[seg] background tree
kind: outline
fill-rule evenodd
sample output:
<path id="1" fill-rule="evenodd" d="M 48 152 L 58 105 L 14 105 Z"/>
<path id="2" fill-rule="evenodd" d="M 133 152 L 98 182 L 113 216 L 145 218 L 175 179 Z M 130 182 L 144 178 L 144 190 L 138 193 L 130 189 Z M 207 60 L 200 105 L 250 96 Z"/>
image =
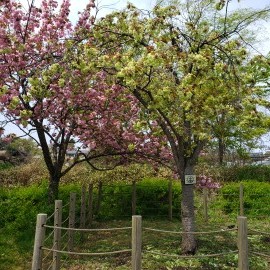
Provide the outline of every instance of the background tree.
<path id="1" fill-rule="evenodd" d="M 207 142 L 213 138 L 213 124 L 216 118 L 223 112 L 232 119 L 241 113 L 241 120 L 237 123 L 248 132 L 250 123 L 256 122 L 262 122 L 263 114 L 254 110 L 258 101 L 257 96 L 261 98 L 262 92 L 254 86 L 252 70 L 248 64 L 249 60 L 245 42 L 242 38 L 241 34 L 247 27 L 267 14 L 269 10 L 259 11 L 248 11 L 228 13 L 227 5 L 221 12 L 222 3 L 218 6 L 211 0 L 195 1 L 183 1 L 177 6 L 162 6 L 158 5 L 150 12 L 140 11 L 130 3 L 126 10 L 108 15 L 96 25 L 94 35 L 97 45 L 102 48 L 103 55 L 99 57 L 99 67 L 111 75 L 115 75 L 115 82 L 125 88 L 128 94 L 132 93 L 141 104 L 147 124 L 156 123 L 160 129 L 155 135 L 162 134 L 170 146 L 175 165 L 174 169 L 182 184 L 182 198 L 181 207 L 183 230 L 187 233 L 183 235 L 182 252 L 194 254 L 196 250 L 196 241 L 194 235 L 188 233 L 195 230 L 193 186 L 185 183 L 185 175 L 194 175 L 194 167 L 197 162 L 199 154 Z M 135 125 L 141 125 L 140 121 Z"/>
<path id="2" fill-rule="evenodd" d="M 138 153 L 139 148 L 146 150 L 148 148 L 150 155 L 156 150 L 150 147 L 150 142 L 157 143 L 158 139 L 149 140 L 148 133 L 134 128 L 134 119 L 140 114 L 136 100 L 132 95 L 121 98 L 122 87 L 118 85 L 112 86 L 107 85 L 108 76 L 103 72 L 98 72 L 81 60 L 87 56 L 91 58 L 96 50 L 91 48 L 91 40 L 87 43 L 88 51 L 82 51 L 82 46 L 89 34 L 95 18 L 91 14 L 95 6 L 93 1 L 91 0 L 79 17 L 78 22 L 73 26 L 68 18 L 70 2 L 66 0 L 58 8 L 58 1 L 50 0 L 43 0 L 40 6 L 36 6 L 33 1 L 29 1 L 29 6 L 24 7 L 17 1 L 10 1 L 1 2 L 0 22 L 1 26 L 0 33 L 0 98 L 1 110 L 8 120 L 17 125 L 24 132 L 35 140 L 40 145 L 50 177 L 49 186 L 49 198 L 51 202 L 57 196 L 60 178 L 77 164 L 86 161 L 94 168 L 98 169 L 94 161 L 107 157 L 105 165 L 111 168 L 123 162 L 122 156 Z M 79 150 L 75 157 L 67 162 L 66 155 L 71 140 L 80 143 L 80 147 L 86 147 L 90 150 L 86 153 Z M 37 133 L 38 139 L 32 134 Z M 90 64 L 94 59 L 90 59 Z"/>

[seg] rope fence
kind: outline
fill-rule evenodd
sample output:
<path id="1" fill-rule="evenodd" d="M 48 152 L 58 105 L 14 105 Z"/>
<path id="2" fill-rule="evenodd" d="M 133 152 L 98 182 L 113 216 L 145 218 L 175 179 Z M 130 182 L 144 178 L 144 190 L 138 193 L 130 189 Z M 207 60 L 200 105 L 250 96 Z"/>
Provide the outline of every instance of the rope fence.
<path id="1" fill-rule="evenodd" d="M 165 257 L 189 259 L 212 257 L 220 257 L 238 253 L 238 269 L 248 269 L 248 254 L 270 258 L 270 255 L 263 252 L 253 251 L 248 251 L 247 239 L 248 239 L 246 219 L 243 215 L 238 217 L 238 225 L 231 228 L 220 229 L 220 230 L 190 232 L 165 230 L 141 226 L 141 216 L 136 216 L 136 205 L 137 201 L 136 194 L 136 186 L 133 182 L 132 202 L 132 206 L 131 210 L 134 215 L 132 217 L 132 226 L 113 228 L 101 228 L 99 229 L 91 228 L 94 215 L 98 214 L 94 208 L 93 186 L 89 186 L 88 193 L 88 198 L 85 187 L 82 188 L 82 192 L 80 206 L 80 211 L 76 211 L 76 194 L 71 192 L 69 202 L 63 206 L 60 200 L 55 201 L 55 208 L 53 213 L 49 216 L 40 213 L 37 217 L 35 241 L 32 264 L 32 270 L 42 269 L 47 270 L 51 269 L 55 270 L 59 270 L 61 265 L 64 263 L 61 259 L 61 255 L 66 255 L 65 261 L 71 258 L 70 255 L 83 256 L 105 256 L 124 253 L 131 253 L 132 263 L 132 270 L 141 269 L 142 257 L 145 254 L 156 255 Z M 142 231 L 148 231 L 166 234 L 179 235 L 188 234 L 201 235 L 220 234 L 228 232 L 238 232 L 237 245 L 237 250 L 230 250 L 225 252 L 193 255 L 183 255 L 164 253 L 158 251 L 145 249 L 142 245 Z M 74 244 L 81 244 L 84 240 L 83 233 L 122 231 L 125 230 L 131 230 L 132 248 L 125 248 L 121 250 L 102 252 L 83 252 L 74 250 Z M 209 193 L 203 192 L 202 208 L 204 209 L 205 221 L 208 221 Z M 99 202 L 98 211 L 102 207 L 101 202 L 102 196 L 107 195 L 101 191 L 104 186 L 99 185 Z M 270 233 L 253 229 L 249 229 L 249 233 L 265 235 L 270 235 Z M 244 197 L 239 199 L 240 204 L 238 209 L 241 214 L 244 214 Z M 171 205 L 169 207 L 169 220 L 173 217 Z M 68 216 L 62 219 L 63 209 L 68 212 Z M 169 190 L 170 196 L 168 199 L 171 204 L 172 201 L 172 195 Z M 81 238 L 76 237 L 75 232 L 80 232 Z M 53 220 L 53 225 L 48 225 L 48 221 Z M 240 187 L 240 198 L 244 194 Z M 61 241 L 65 241 L 65 245 L 61 248 Z M 47 237 L 46 230 L 51 230 Z"/>
<path id="2" fill-rule="evenodd" d="M 208 231 L 189 232 L 179 231 L 165 230 L 146 227 L 142 227 L 142 220 L 141 216 L 132 215 L 132 226 L 124 227 L 102 228 L 98 229 L 94 228 L 76 228 L 72 225 L 71 227 L 62 227 L 62 201 L 55 201 L 54 221 L 54 225 L 47 225 L 47 214 L 38 214 L 36 228 L 35 241 L 32 264 L 32 270 L 51 270 L 49 269 L 60 270 L 61 265 L 73 256 L 107 256 L 127 253 L 131 253 L 132 270 L 141 270 L 142 259 L 145 254 L 156 255 L 163 257 L 190 259 L 213 257 L 223 257 L 232 254 L 237 254 L 238 252 L 239 269 L 246 270 L 245 265 L 248 265 L 247 235 L 247 218 L 239 216 L 237 228 Z M 162 252 L 153 250 L 149 250 L 143 247 L 142 242 L 142 237 L 143 231 L 148 231 L 166 234 L 180 235 L 188 233 L 197 235 L 220 234 L 227 232 L 238 232 L 238 238 L 237 242 L 238 249 L 217 253 L 208 253 L 193 255 L 186 255 L 170 254 L 166 252 Z M 131 230 L 131 248 L 124 248 L 120 250 L 115 250 L 103 252 L 86 252 L 78 250 L 74 251 L 74 247 L 71 243 L 74 239 L 74 232 L 85 233 L 102 232 L 123 231 L 125 230 Z M 49 240 L 49 237 L 53 238 L 51 248 L 44 244 Z M 270 255 L 258 252 L 250 252 L 250 254 L 255 254 L 266 257 Z M 47 237 L 45 237 L 47 229 L 52 230 Z M 65 240 L 65 244 L 61 249 L 61 245 L 62 240 Z M 69 211 L 69 219 L 74 218 Z M 61 262 L 61 255 L 66 257 Z M 252 229 L 251 232 L 262 233 Z M 66 232 L 61 235 L 61 234 L 62 230 Z"/>
<path id="3" fill-rule="evenodd" d="M 237 254 L 238 252 L 238 250 L 234 250 L 236 251 L 230 251 L 221 253 L 211 254 L 193 255 L 183 255 L 171 254 L 161 253 L 153 251 L 144 251 L 144 253 L 148 253 L 150 254 L 162 256 L 167 257 L 177 258 L 188 259 L 204 258 L 209 257 L 217 257 L 226 256 L 232 254 Z"/>
<path id="4" fill-rule="evenodd" d="M 142 228 L 145 230 L 157 232 L 163 233 L 176 234 L 196 234 L 200 235 L 205 234 L 215 234 L 225 232 L 233 231 L 237 231 L 237 229 L 233 228 L 235 229 L 225 229 L 214 231 L 204 231 L 192 232 L 188 232 L 180 231 L 182 232 L 172 231 L 163 230 L 150 228 L 145 227 L 147 228 Z"/>

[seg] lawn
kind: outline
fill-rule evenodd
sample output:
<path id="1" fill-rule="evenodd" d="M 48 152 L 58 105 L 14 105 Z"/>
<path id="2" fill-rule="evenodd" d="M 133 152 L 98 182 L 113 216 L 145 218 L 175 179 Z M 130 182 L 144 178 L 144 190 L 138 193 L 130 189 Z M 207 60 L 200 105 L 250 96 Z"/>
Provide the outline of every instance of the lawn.
<path id="1" fill-rule="evenodd" d="M 147 215 L 142 214 L 143 220 L 143 250 L 142 269 L 178 270 L 183 269 L 237 269 L 237 254 L 232 252 L 237 251 L 237 237 L 236 226 L 238 208 L 237 203 L 239 199 L 238 192 L 239 184 L 232 183 L 222 189 L 219 194 L 213 194 L 209 197 L 208 222 L 205 221 L 202 193 L 197 191 L 196 200 L 197 231 L 206 233 L 197 236 L 198 248 L 196 255 L 192 258 L 186 258 L 178 257 L 181 253 L 181 235 L 148 230 L 149 228 L 168 231 L 181 231 L 181 221 L 175 217 L 172 221 L 168 221 L 168 216 L 161 216 L 159 206 L 151 210 L 145 209 Z M 53 211 L 53 207 L 46 204 L 46 184 L 10 189 L 0 189 L 0 212 L 2 213 L 0 221 L 0 270 L 10 269 L 15 270 L 31 269 L 31 265 L 35 228 L 36 214 L 42 212 L 50 215 Z M 245 184 L 245 211 L 248 217 L 249 239 L 249 257 L 250 269 L 259 270 L 270 269 L 269 256 L 260 256 L 252 252 L 270 254 L 270 237 L 268 233 L 270 222 L 268 200 L 264 197 L 267 186 L 262 187 L 262 183 L 248 182 Z M 113 251 L 131 248 L 131 229 L 126 230 L 114 231 L 88 232 L 82 235 L 79 231 L 75 235 L 74 251 L 82 253 L 93 253 Z M 79 256 L 75 255 L 69 256 L 63 254 L 61 258 L 61 270 L 90 269 L 123 269 L 131 269 L 131 254 L 127 252 L 122 254 L 98 256 Z M 112 201 L 111 186 L 108 190 L 104 190 L 103 202 L 102 206 L 105 212 L 100 212 L 99 219 L 95 219 L 92 228 L 131 227 L 131 217 L 105 218 L 108 211 L 117 201 Z M 80 192 L 80 186 L 61 186 L 60 195 L 65 205 L 68 201 L 69 191 L 75 191 Z M 51 269 L 52 254 L 44 251 L 44 270 Z M 46 232 L 46 240 L 44 246 L 48 248 L 52 248 L 52 230 L 48 228 Z M 63 250 L 67 250 L 67 235 L 63 232 L 61 241 Z M 161 198 L 155 196 L 155 200 L 164 200 L 163 190 Z M 63 219 L 67 218 L 68 213 L 67 208 L 63 214 Z M 255 196 L 256 189 L 264 193 Z M 143 208 L 138 203 L 138 208 L 141 212 Z M 114 198 L 121 198 L 120 194 L 116 194 Z M 151 195 L 148 185 L 147 194 Z M 209 255 L 217 254 L 213 257 L 209 257 Z M 255 232 L 257 231 L 264 232 L 264 234 Z M 163 204 L 160 209 L 165 209 Z M 78 200 L 77 206 L 81 206 Z M 77 228 L 80 221 L 77 220 Z M 78 209 L 77 214 L 81 214 Z"/>

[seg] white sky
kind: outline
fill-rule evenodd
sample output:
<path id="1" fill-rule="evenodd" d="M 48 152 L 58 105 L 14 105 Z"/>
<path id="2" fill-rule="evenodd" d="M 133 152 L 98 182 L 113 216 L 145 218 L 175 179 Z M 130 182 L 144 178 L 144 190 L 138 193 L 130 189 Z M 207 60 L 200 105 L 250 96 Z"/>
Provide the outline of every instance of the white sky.
<path id="1" fill-rule="evenodd" d="M 100 16 L 103 16 L 110 12 L 114 10 L 118 10 L 124 8 L 127 4 L 127 2 L 132 2 L 137 8 L 149 10 L 156 4 L 156 0 L 102 0 L 96 0 L 97 5 L 101 8 Z M 231 0 L 230 4 L 232 9 L 245 8 L 263 8 L 270 5 L 270 0 Z M 270 50 L 270 22 L 266 23 L 262 23 L 260 26 L 261 29 L 263 29 L 262 33 L 259 37 L 261 43 L 256 48 L 261 52 L 266 52 Z M 88 2 L 88 0 L 70 0 L 71 4 L 71 11 L 70 18 L 76 22 L 77 15 L 79 11 L 82 11 Z M 16 126 L 12 125 L 5 126 L 6 129 L 5 134 L 11 133 L 22 134 L 20 130 Z M 35 4 L 38 5 L 42 0 L 35 0 Z M 22 3 L 27 3 L 27 0 L 21 0 Z"/>

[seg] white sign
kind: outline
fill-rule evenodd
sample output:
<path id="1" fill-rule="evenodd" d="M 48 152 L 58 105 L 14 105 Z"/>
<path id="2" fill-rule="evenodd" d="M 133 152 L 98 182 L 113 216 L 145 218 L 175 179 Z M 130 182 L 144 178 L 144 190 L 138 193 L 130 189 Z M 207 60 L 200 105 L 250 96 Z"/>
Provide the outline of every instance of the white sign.
<path id="1" fill-rule="evenodd" d="M 185 175 L 185 184 L 196 184 L 196 175 Z"/>

